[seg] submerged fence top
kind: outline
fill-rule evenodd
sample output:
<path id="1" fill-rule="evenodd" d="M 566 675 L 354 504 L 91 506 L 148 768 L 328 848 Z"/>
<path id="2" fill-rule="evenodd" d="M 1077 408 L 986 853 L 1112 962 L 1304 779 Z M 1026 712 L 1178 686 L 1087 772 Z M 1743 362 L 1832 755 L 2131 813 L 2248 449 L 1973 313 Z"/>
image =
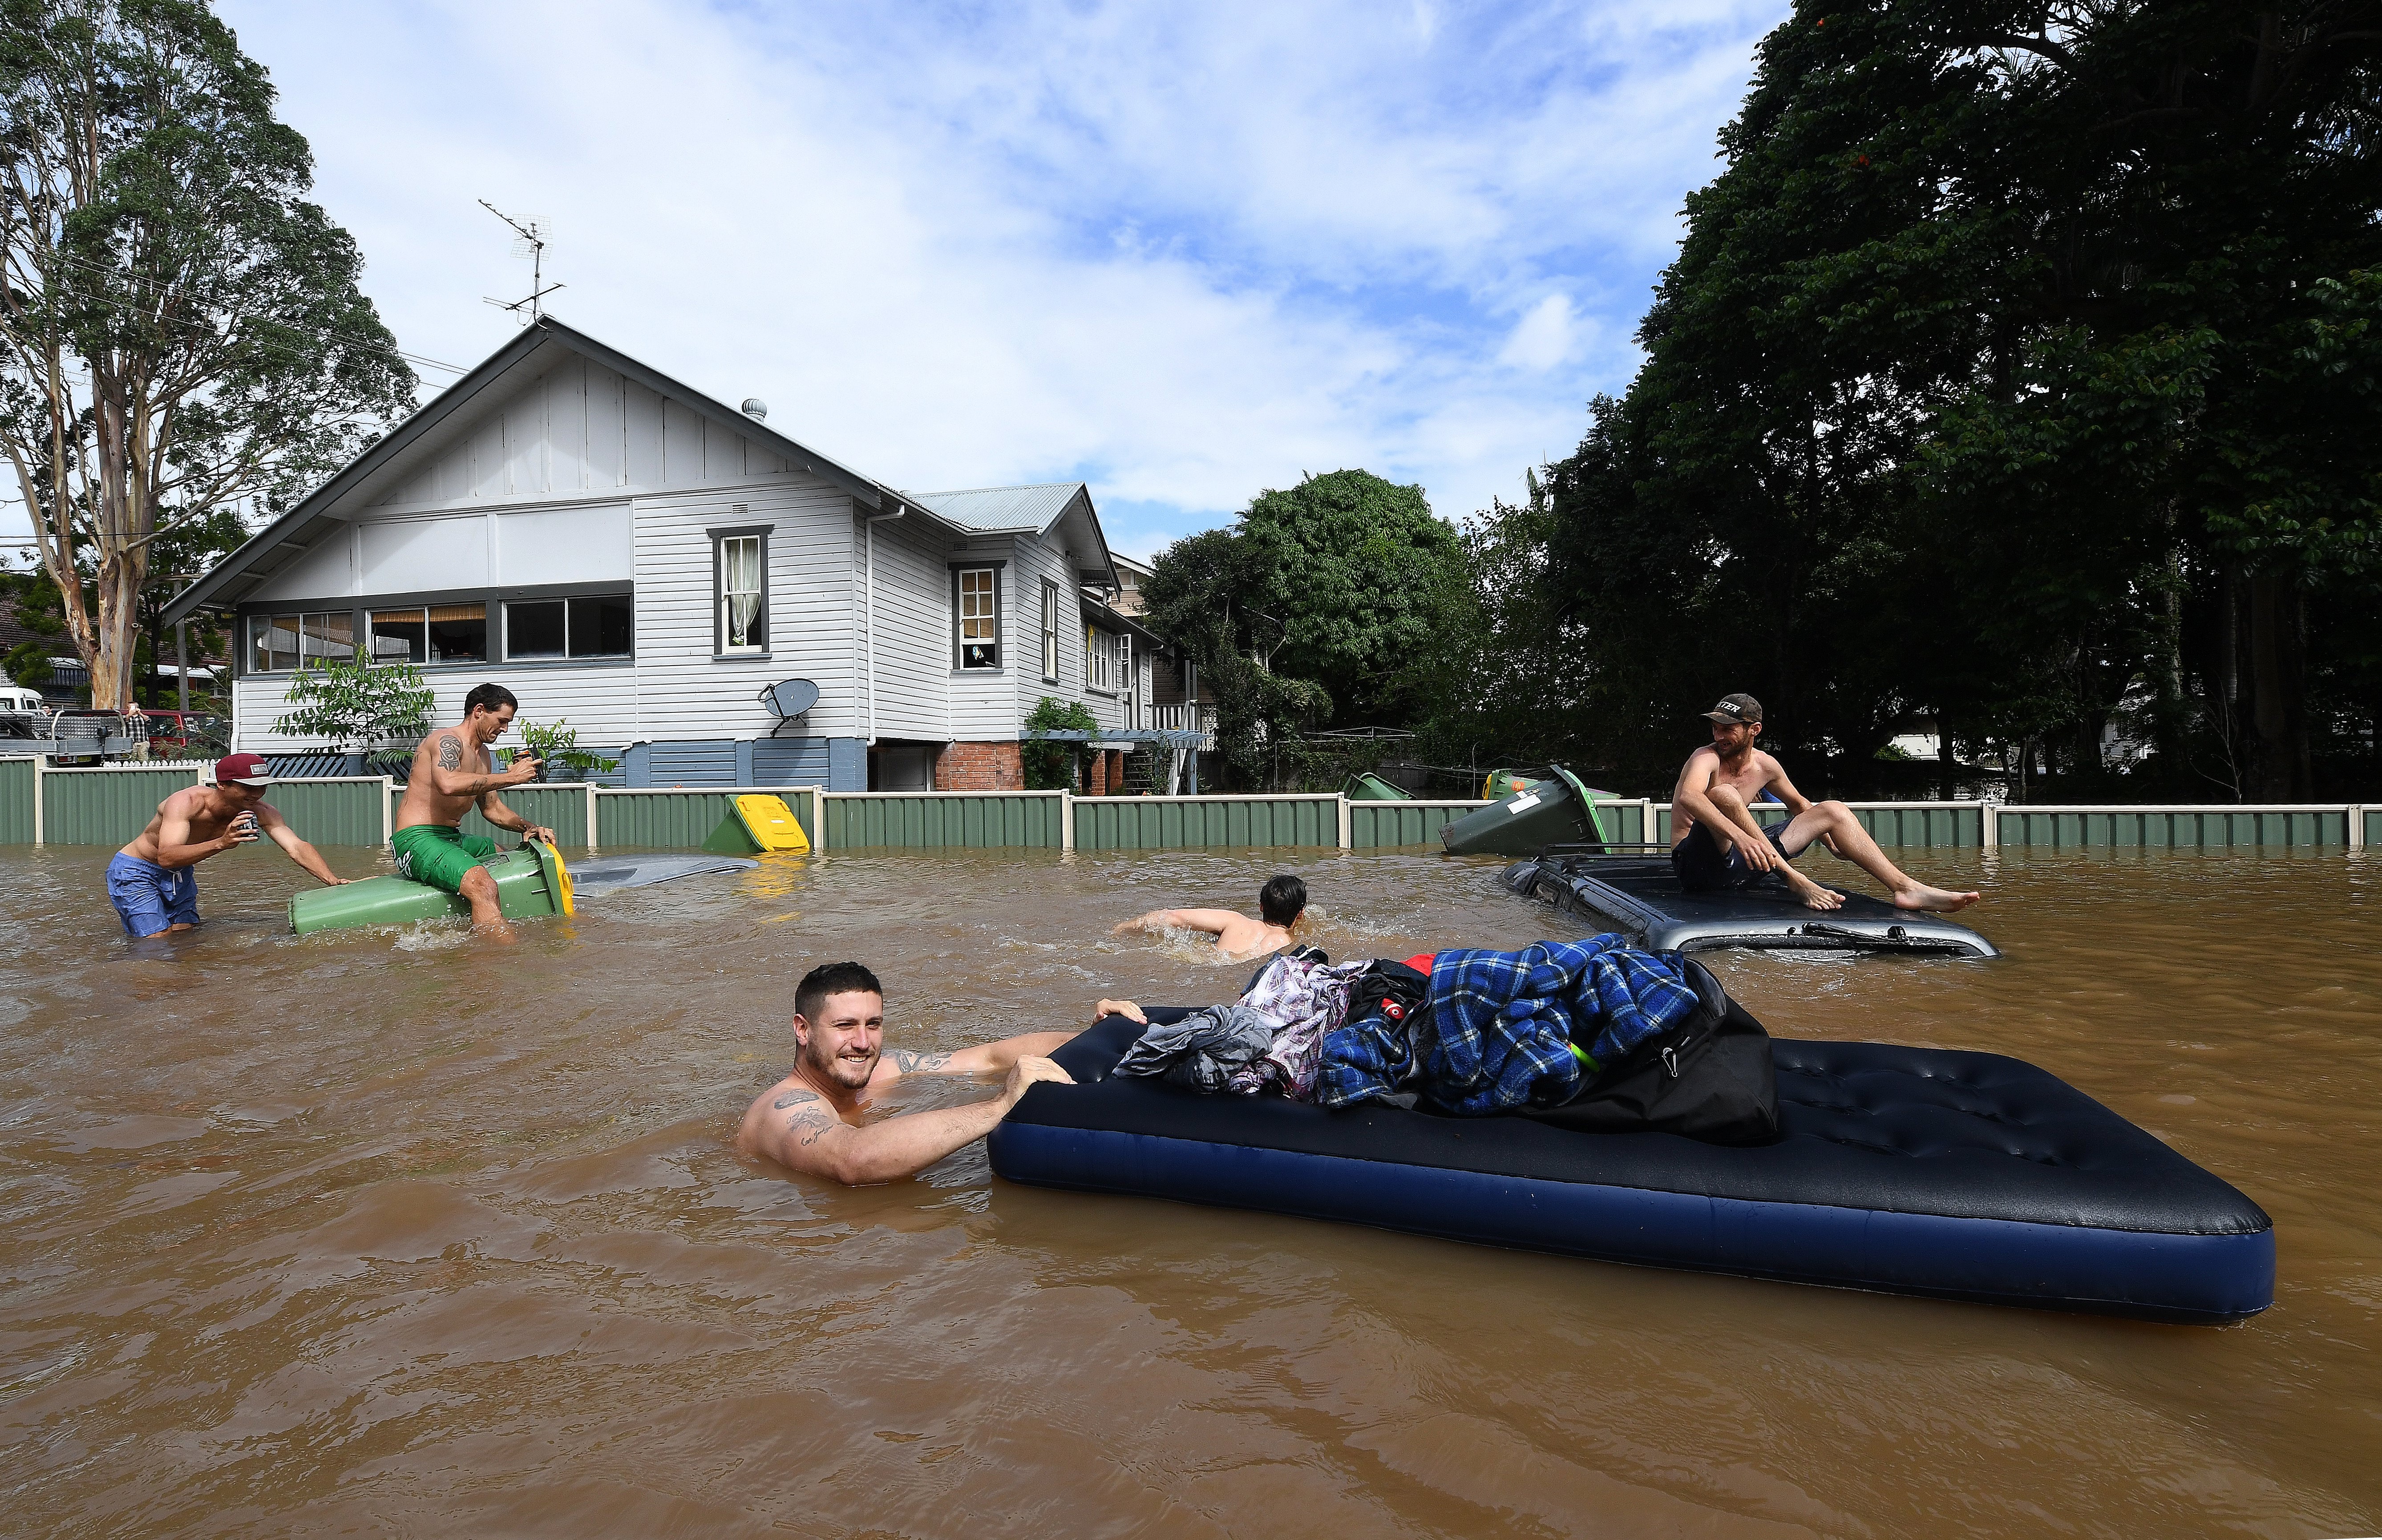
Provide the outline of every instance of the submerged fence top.
<path id="1" fill-rule="evenodd" d="M 737 794 L 782 796 L 816 849 L 1028 849 L 1106 850 L 1232 848 L 1387 849 L 1433 845 L 1445 825 L 1487 803 L 1474 800 L 1371 801 L 1329 793 L 1080 797 L 1061 790 L 830 792 L 815 786 L 622 788 L 579 783 L 531 783 L 503 791 L 507 804 L 571 844 L 602 848 L 695 849 L 715 832 Z M 1849 803 L 1879 843 L 1902 849 L 2288 847 L 2355 849 L 2382 841 L 2382 804 L 2019 804 L 1962 801 Z M 0 843 L 123 845 L 140 833 L 163 798 L 205 778 L 210 760 L 54 768 L 36 756 L 0 756 Z M 386 844 L 403 788 L 380 775 L 277 779 L 268 795 L 310 841 L 331 844 Z M 1627 843 L 1664 841 L 1671 805 L 1648 799 L 1603 799 L 1598 805 L 1615 815 L 1610 837 Z M 492 833 L 475 808 L 463 822 L 467 833 Z M 1783 806 L 1755 810 L 1768 823 L 1788 816 Z"/>

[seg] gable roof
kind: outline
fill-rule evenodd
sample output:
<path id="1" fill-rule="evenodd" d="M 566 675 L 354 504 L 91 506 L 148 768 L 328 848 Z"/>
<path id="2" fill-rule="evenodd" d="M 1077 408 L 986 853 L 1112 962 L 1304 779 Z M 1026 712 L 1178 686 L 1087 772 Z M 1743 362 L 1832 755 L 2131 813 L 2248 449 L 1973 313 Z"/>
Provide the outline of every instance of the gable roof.
<path id="1" fill-rule="evenodd" d="M 915 500 L 947 521 L 974 533 L 1019 532 L 1044 533 L 1080 498 L 1089 509 L 1088 488 L 1079 481 L 911 495 Z"/>
<path id="2" fill-rule="evenodd" d="M 175 597 L 161 619 L 168 627 L 204 606 L 235 605 L 310 548 L 333 522 L 330 511 L 480 398 L 502 399 L 492 388 L 556 351 L 573 353 L 592 361 L 711 422 L 760 443 L 791 464 L 841 488 L 869 509 L 911 510 L 963 534 L 966 528 L 940 518 L 916 498 L 909 497 L 767 427 L 762 423 L 546 315 L 499 348 Z"/>
<path id="3" fill-rule="evenodd" d="M 906 495 L 949 525 L 974 535 L 1017 534 L 1047 535 L 1064 520 L 1077 520 L 1077 533 L 1087 538 L 1088 553 L 1095 564 L 1077 573 L 1078 580 L 1115 586 L 1113 562 L 1086 483 L 1074 481 Z"/>

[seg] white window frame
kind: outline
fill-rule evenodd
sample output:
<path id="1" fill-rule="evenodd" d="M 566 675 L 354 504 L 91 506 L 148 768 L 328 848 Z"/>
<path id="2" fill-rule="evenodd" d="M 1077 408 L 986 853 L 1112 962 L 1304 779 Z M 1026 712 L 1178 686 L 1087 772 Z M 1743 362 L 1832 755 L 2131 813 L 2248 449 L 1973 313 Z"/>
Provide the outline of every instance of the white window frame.
<path id="1" fill-rule="evenodd" d="M 1059 679 L 1060 655 L 1060 590 L 1055 582 L 1046 580 L 1042 583 L 1041 629 L 1043 678 L 1046 682 L 1056 683 Z"/>
<path id="2" fill-rule="evenodd" d="M 962 672 L 998 673 L 1002 669 L 1001 566 L 988 563 L 953 567 L 952 571 L 952 668 Z M 987 661 L 968 662 L 970 647 L 988 647 L 991 654 Z M 971 622 L 981 626 L 984 633 L 972 639 L 967 633 Z M 971 580 L 980 578 L 983 583 L 972 594 Z M 979 602 L 980 608 L 972 605 L 971 600 Z"/>

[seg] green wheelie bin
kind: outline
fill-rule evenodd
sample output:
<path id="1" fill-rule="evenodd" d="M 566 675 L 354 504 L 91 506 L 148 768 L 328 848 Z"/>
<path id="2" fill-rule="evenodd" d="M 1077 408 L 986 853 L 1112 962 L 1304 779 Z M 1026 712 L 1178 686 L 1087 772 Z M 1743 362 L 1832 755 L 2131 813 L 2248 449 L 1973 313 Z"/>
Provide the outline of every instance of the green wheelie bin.
<path id="1" fill-rule="evenodd" d="M 468 901 L 432 886 L 386 874 L 338 886 L 317 888 L 294 895 L 288 905 L 291 930 L 298 935 L 355 926 L 397 924 L 472 912 Z M 560 855 L 544 843 L 533 843 L 483 859 L 479 863 L 497 882 L 499 905 L 507 919 L 532 919 L 574 912 L 570 876 Z"/>
<path id="2" fill-rule="evenodd" d="M 1558 764 L 1549 778 L 1532 784 L 1443 827 L 1441 837 L 1447 854 L 1529 855 L 1552 843 L 1609 843 L 1606 820 L 1595 804 L 1615 795 L 1590 788 Z"/>

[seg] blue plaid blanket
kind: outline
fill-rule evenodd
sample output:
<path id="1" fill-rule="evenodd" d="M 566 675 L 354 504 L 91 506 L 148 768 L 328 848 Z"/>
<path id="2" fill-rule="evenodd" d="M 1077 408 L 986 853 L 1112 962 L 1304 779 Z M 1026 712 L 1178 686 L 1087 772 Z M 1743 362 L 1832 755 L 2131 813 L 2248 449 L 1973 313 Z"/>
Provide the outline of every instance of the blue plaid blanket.
<path id="1" fill-rule="evenodd" d="M 1420 1063 L 1425 1090 L 1433 1101 L 1460 1115 L 1484 1115 L 1524 1105 L 1557 1106 L 1580 1093 L 1585 1067 L 1571 1052 L 1570 1042 L 1589 1036 L 1581 1028 L 1598 1025 L 1587 1053 L 1601 1063 L 1612 1063 L 1651 1036 L 1688 1019 L 1699 1005 L 1677 952 L 1649 953 L 1627 947 L 1616 933 L 1576 942 L 1537 944 L 1516 952 L 1467 950 L 1440 952 L 1433 964 L 1430 1011 L 1432 1032 Z"/>

